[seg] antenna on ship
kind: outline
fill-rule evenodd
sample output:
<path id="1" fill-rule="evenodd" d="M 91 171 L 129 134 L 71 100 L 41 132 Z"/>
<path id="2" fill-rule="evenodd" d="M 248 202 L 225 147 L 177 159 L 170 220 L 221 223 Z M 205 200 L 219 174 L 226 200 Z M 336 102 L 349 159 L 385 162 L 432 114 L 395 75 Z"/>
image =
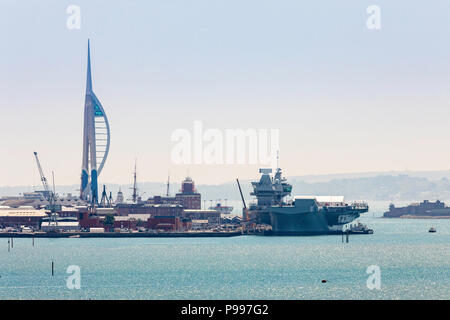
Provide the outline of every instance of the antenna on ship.
<path id="1" fill-rule="evenodd" d="M 277 150 L 277 156 L 276 158 L 277 162 L 277 170 L 279 167 L 279 150 Z"/>

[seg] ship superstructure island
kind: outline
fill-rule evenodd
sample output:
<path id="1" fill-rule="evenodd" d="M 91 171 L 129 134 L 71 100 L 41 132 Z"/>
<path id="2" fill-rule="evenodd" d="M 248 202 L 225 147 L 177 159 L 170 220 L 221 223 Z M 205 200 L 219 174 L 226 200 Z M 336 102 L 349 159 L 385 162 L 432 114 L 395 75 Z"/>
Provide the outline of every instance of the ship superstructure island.
<path id="1" fill-rule="evenodd" d="M 256 196 L 257 202 L 250 205 L 248 213 L 251 220 L 257 223 L 264 223 L 272 225 L 272 232 L 276 235 L 305 235 L 338 234 L 342 233 L 344 226 L 358 218 L 360 214 L 368 211 L 368 205 L 362 202 L 349 204 L 345 203 L 343 196 L 296 196 L 293 200 L 285 201 L 286 196 L 291 195 L 292 187 L 282 175 L 281 169 L 277 168 L 274 176 L 271 177 L 272 169 L 260 169 L 261 176 L 260 180 L 256 182 L 252 182 L 253 190 L 252 195 Z"/>

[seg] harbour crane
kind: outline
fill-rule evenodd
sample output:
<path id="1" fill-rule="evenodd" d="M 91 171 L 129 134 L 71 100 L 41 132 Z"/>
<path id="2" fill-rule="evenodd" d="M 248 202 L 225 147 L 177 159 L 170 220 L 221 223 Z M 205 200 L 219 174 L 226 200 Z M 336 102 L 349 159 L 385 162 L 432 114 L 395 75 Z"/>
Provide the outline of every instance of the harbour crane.
<path id="1" fill-rule="evenodd" d="M 44 174 L 36 151 L 34 154 L 36 161 L 42 184 L 43 184 L 45 195 L 44 195 L 47 199 L 50 202 L 53 196 L 51 195 L 52 191 L 50 189 L 48 185 L 47 180 Z"/>
<path id="2" fill-rule="evenodd" d="M 236 179 L 238 186 L 241 198 L 243 203 L 244 209 L 244 221 L 246 224 L 249 220 L 249 216 L 247 207 L 243 195 L 240 184 L 238 179 Z"/>
<path id="3" fill-rule="evenodd" d="M 47 180 L 45 176 L 41 165 L 36 151 L 34 154 L 36 161 L 41 180 L 44 188 L 44 195 L 49 203 L 49 204 L 46 209 L 50 210 L 49 218 L 53 223 L 54 221 L 54 225 L 57 226 L 57 215 L 56 210 L 57 212 L 56 199 L 54 181 L 54 177 L 53 180 L 53 190 L 54 191 L 50 190 Z"/>

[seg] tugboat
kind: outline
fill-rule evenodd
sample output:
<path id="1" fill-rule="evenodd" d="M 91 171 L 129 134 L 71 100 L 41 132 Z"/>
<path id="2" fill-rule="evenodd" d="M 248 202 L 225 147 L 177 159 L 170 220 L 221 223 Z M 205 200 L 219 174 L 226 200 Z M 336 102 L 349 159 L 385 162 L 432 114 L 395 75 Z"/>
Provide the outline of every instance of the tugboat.
<path id="1" fill-rule="evenodd" d="M 349 231 L 352 234 L 373 234 L 373 229 L 368 228 L 367 226 L 359 222 L 357 224 L 353 225 L 350 226 Z"/>

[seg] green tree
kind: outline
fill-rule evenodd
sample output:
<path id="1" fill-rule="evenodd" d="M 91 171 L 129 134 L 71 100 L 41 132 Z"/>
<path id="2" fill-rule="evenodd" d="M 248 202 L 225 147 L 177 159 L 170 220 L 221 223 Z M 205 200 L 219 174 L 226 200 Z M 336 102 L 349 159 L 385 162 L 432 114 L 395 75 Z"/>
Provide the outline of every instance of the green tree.
<path id="1" fill-rule="evenodd" d="M 104 220 L 103 223 L 106 226 L 113 226 L 114 224 L 114 220 L 115 222 L 114 216 L 111 214 L 107 214 L 109 215 L 106 215 Z"/>

